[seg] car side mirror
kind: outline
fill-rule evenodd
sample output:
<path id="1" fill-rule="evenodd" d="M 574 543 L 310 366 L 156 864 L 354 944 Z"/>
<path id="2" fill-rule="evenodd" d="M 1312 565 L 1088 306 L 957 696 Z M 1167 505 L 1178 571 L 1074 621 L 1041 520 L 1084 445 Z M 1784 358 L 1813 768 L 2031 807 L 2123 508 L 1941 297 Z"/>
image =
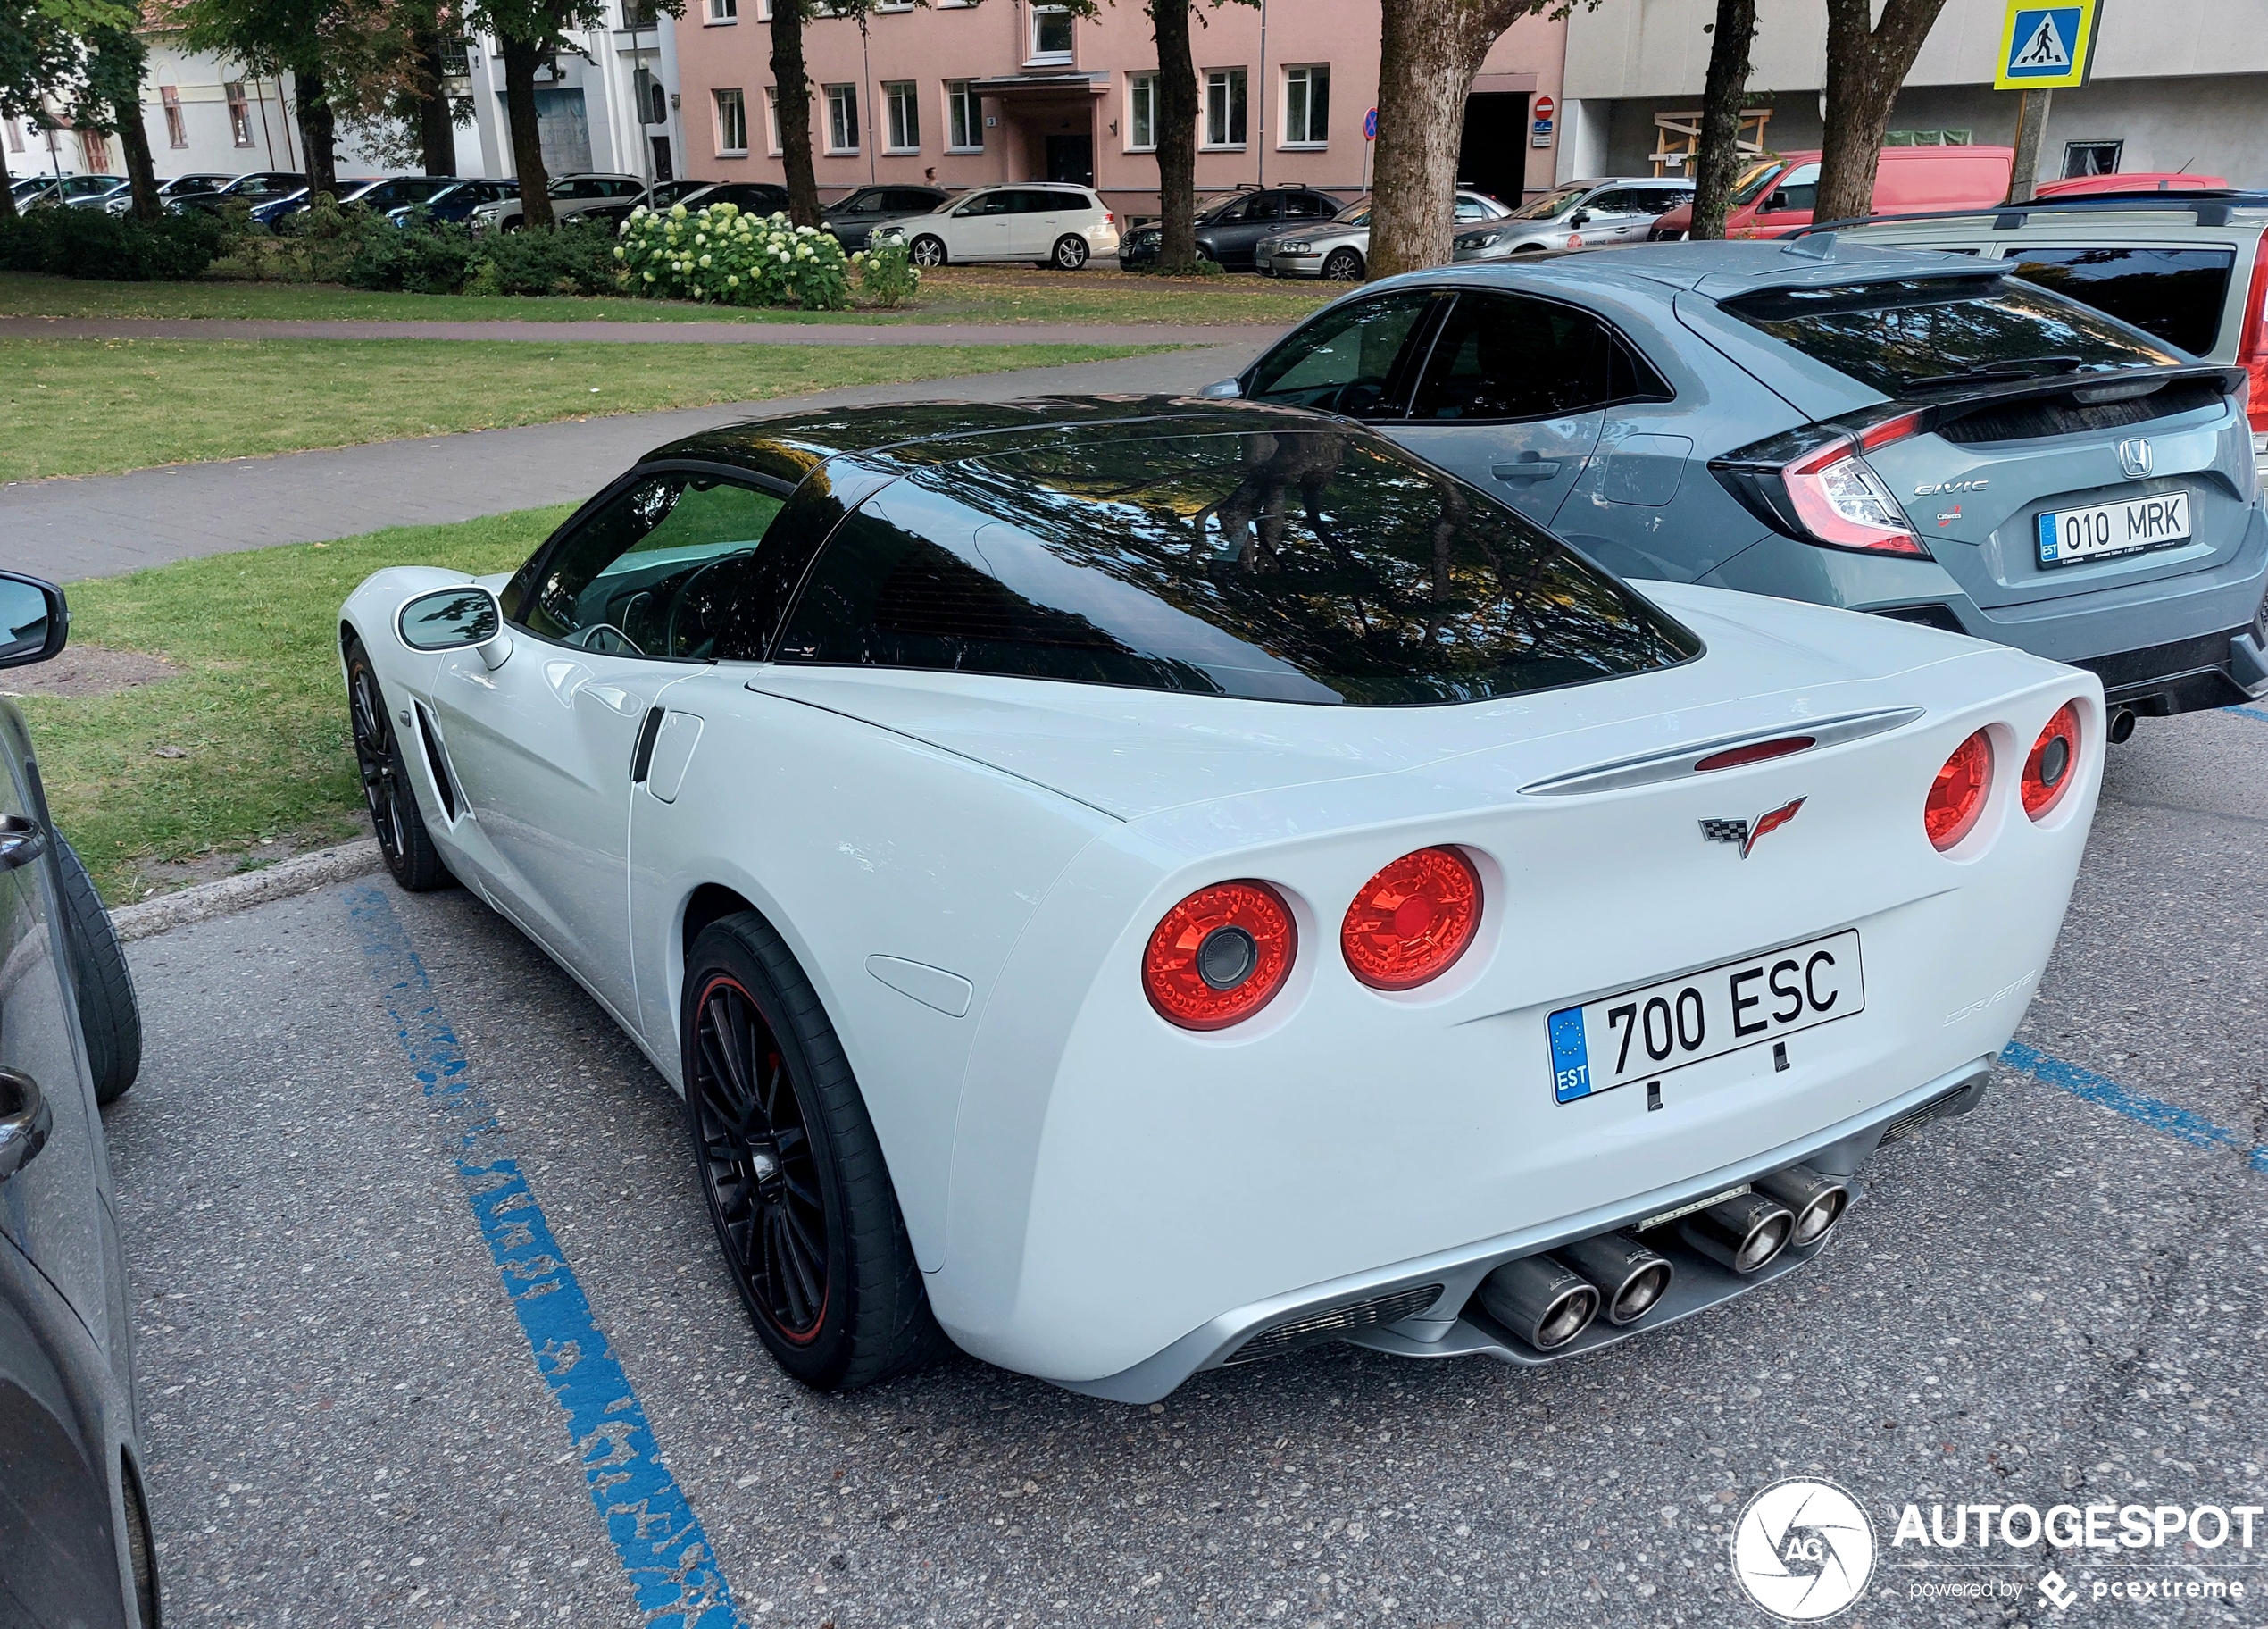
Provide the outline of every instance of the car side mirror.
<path id="1" fill-rule="evenodd" d="M 1578 210 L 1569 217 L 1567 224 L 1570 228 L 1578 229 L 1589 223 L 1593 217 L 1588 210 Z"/>
<path id="2" fill-rule="evenodd" d="M 0 572 L 0 668 L 26 665 L 52 658 L 64 649 L 69 622 L 67 603 L 61 589 L 44 580 L 21 573 Z"/>
<path id="3" fill-rule="evenodd" d="M 1229 400 L 1238 399 L 1243 396 L 1239 380 L 1234 377 L 1213 382 L 1205 387 L 1198 392 L 1200 399 L 1215 400 Z"/>
<path id="4" fill-rule="evenodd" d="M 1774 190 L 1767 197 L 1762 213 L 1775 213 L 1788 209 L 1789 203 L 1787 193 L 1783 190 Z"/>
<path id="5" fill-rule="evenodd" d="M 405 647 L 424 653 L 474 648 L 491 670 L 499 666 L 511 652 L 511 643 L 504 634 L 500 605 L 493 592 L 483 586 L 467 583 L 415 597 L 403 606 L 396 616 L 397 633 Z"/>

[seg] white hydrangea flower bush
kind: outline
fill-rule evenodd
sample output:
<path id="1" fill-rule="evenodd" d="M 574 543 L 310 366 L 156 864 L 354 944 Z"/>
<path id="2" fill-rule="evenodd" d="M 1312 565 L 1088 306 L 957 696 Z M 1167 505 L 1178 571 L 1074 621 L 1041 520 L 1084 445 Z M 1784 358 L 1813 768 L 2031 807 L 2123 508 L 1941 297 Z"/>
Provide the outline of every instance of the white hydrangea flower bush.
<path id="1" fill-rule="evenodd" d="M 661 212 L 638 206 L 622 223 L 614 254 L 627 293 L 742 305 L 793 305 L 813 310 L 842 310 L 850 305 L 850 262 L 833 235 L 793 225 L 783 213 L 757 218 L 728 203 L 717 203 L 689 213 L 681 203 Z"/>

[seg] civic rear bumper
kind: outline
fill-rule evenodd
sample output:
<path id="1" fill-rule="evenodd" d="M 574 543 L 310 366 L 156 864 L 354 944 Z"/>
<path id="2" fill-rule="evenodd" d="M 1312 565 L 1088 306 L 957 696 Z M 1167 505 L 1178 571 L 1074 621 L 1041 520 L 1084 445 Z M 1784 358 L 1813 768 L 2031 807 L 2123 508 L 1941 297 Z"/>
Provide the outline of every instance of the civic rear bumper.
<path id="1" fill-rule="evenodd" d="M 1796 1164 L 1837 1176 L 1852 1176 L 1878 1149 L 1936 1120 L 1968 1112 L 1984 1099 L 1991 1059 L 1981 1057 L 1871 1109 L 1764 1153 L 1576 1215 L 1240 1307 L 1214 1318 L 1138 1365 L 1098 1380 L 1057 1383 L 1074 1391 L 1130 1403 L 1161 1399 L 1195 1374 L 1338 1339 L 1412 1358 L 1484 1356 L 1522 1366 L 1538 1366 L 1587 1353 L 1694 1315 L 1798 1269 L 1826 1249 L 1790 1247 L 1769 1266 L 1747 1276 L 1737 1275 L 1664 1239 L 1659 1246 L 1672 1256 L 1678 1277 L 1658 1309 L 1636 1324 L 1617 1328 L 1600 1322 L 1563 1349 L 1540 1352 L 1504 1329 L 1481 1309 L 1476 1292 L 1484 1279 L 1505 1263 L 1630 1225 Z"/>

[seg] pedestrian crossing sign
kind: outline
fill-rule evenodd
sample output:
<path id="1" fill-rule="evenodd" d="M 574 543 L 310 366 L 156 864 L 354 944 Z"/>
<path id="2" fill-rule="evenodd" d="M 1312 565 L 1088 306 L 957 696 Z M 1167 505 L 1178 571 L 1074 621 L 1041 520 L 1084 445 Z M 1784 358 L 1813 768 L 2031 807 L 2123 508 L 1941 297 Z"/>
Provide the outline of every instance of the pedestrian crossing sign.
<path id="1" fill-rule="evenodd" d="M 2100 0 L 2061 0 L 2043 4 L 2040 0 L 2009 0 L 1994 88 L 2000 89 L 2073 88 L 2086 84 L 2093 50 Z"/>

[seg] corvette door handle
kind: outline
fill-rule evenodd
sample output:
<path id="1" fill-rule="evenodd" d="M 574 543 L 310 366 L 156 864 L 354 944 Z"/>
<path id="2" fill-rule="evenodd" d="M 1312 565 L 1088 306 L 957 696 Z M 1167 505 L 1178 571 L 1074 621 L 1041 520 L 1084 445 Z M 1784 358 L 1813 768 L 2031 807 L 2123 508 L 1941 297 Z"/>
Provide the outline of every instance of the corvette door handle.
<path id="1" fill-rule="evenodd" d="M 0 873 L 15 869 L 38 857 L 44 848 L 44 831 L 37 823 L 20 815 L 0 815 Z"/>
<path id="2" fill-rule="evenodd" d="M 1510 481 L 1524 481 L 1555 478 L 1561 472 L 1561 463 L 1555 460 L 1528 459 L 1516 462 L 1491 464 L 1491 473 L 1496 479 Z"/>
<path id="3" fill-rule="evenodd" d="M 8 1111 L 0 1115 L 0 1182 L 13 1175 L 36 1157 L 46 1141 L 52 1124 L 52 1112 L 39 1087 L 30 1076 L 15 1070 L 0 1068 L 0 1107 Z"/>

